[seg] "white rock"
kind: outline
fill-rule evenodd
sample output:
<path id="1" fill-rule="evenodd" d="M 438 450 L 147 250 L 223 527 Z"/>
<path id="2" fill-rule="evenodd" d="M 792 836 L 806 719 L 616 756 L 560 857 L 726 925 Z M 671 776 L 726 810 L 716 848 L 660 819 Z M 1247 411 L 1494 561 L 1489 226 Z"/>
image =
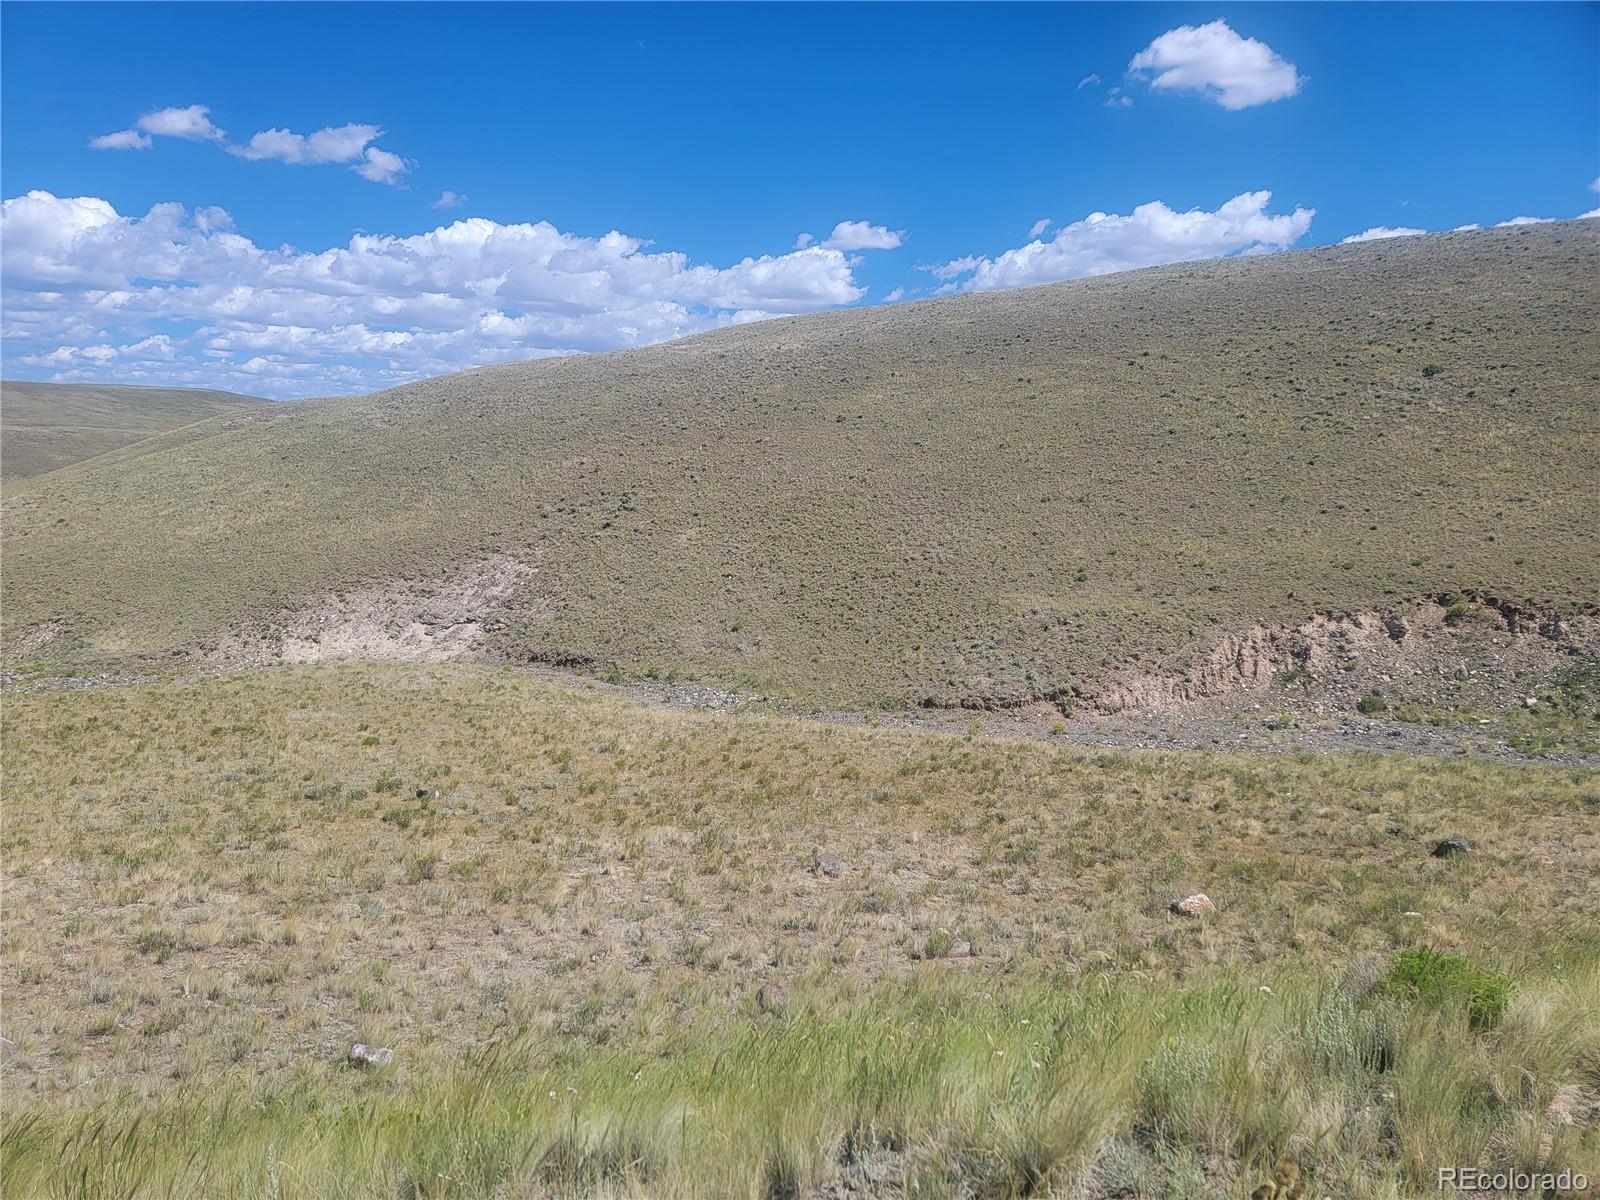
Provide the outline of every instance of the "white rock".
<path id="1" fill-rule="evenodd" d="M 347 1057 L 348 1064 L 362 1069 L 388 1066 L 393 1063 L 395 1056 L 392 1049 L 356 1043 L 352 1046 Z"/>
<path id="2" fill-rule="evenodd" d="M 1173 902 L 1169 907 L 1169 911 L 1177 915 L 1196 917 L 1216 910 L 1215 904 L 1203 893 L 1198 893 Z"/>

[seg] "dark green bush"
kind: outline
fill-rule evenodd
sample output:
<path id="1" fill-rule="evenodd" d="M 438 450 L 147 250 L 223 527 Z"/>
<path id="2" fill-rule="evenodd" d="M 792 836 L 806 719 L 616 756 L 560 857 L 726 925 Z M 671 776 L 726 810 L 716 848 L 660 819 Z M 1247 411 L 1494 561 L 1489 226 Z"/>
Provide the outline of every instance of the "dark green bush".
<path id="1" fill-rule="evenodd" d="M 1357 704 L 1358 711 L 1367 715 L 1373 715 L 1381 713 L 1387 710 L 1387 704 L 1383 697 L 1376 692 L 1372 692 L 1362 697 Z"/>
<path id="2" fill-rule="evenodd" d="M 1423 946 L 1402 951 L 1382 982 L 1383 989 L 1396 994 L 1416 997 L 1436 1003 L 1465 1003 L 1471 1025 L 1475 1028 L 1491 1028 L 1498 1023 L 1510 999 L 1513 984 L 1508 976 L 1473 964 L 1463 957 Z"/>

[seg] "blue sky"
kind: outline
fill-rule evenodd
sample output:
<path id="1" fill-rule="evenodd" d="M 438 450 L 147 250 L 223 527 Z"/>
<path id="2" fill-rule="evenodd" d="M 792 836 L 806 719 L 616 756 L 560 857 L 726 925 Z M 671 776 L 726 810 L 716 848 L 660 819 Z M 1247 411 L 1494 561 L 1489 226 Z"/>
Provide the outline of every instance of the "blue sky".
<path id="1" fill-rule="evenodd" d="M 769 315 L 1038 282 L 1171 260 L 1329 244 L 1371 230 L 1443 230 L 1522 217 L 1571 218 L 1600 205 L 1600 5 L 538 5 L 6 5 L 3 9 L 4 370 L 7 377 L 209 385 L 282 397 L 362 390 L 496 360 L 623 347 Z"/>

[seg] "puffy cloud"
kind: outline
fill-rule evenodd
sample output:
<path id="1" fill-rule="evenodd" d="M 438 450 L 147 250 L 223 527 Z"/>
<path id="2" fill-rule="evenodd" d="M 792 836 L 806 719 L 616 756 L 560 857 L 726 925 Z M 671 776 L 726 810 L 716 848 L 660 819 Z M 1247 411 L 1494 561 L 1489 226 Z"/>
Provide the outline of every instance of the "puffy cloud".
<path id="1" fill-rule="evenodd" d="M 1052 223 L 1051 218 L 1045 217 L 1035 221 L 1030 228 L 1029 233 L 1029 238 L 1038 238 L 1049 229 Z"/>
<path id="2" fill-rule="evenodd" d="M 805 249 L 816 241 L 815 237 L 809 232 L 802 232 L 796 238 L 793 248 L 797 250 Z"/>
<path id="3" fill-rule="evenodd" d="M 1549 223 L 1557 219 L 1527 216 L 1515 217 L 1496 223 L 1495 228 L 1511 227 L 1534 224 Z"/>
<path id="4" fill-rule="evenodd" d="M 840 221 L 826 240 L 821 243 L 824 248 L 839 250 L 894 249 L 903 244 L 905 231 L 895 231 L 864 221 L 848 221 Z"/>
<path id="5" fill-rule="evenodd" d="M 1199 26 L 1180 26 L 1159 36 L 1129 62 L 1129 71 L 1137 75 L 1154 72 L 1150 85 L 1153 89 L 1198 92 L 1229 110 L 1237 110 L 1293 96 L 1304 83 L 1293 64 L 1286 61 L 1263 42 L 1238 35 L 1223 19 Z"/>
<path id="6" fill-rule="evenodd" d="M 228 147 L 230 153 L 248 160 L 273 159 L 292 164 L 346 163 L 362 158 L 367 145 L 382 134 L 377 126 L 353 123 L 338 127 L 330 127 L 305 135 L 277 128 L 256 132 L 245 145 Z"/>
<path id="7" fill-rule="evenodd" d="M 142 116 L 137 123 L 138 128 L 151 135 L 189 140 L 223 140 L 226 136 L 225 132 L 212 123 L 209 117 L 210 109 L 202 105 L 192 105 L 185 107 L 175 107 L 158 110 Z"/>
<path id="8" fill-rule="evenodd" d="M 1103 105 L 1107 107 L 1121 108 L 1132 107 L 1133 99 L 1125 93 L 1120 87 L 1114 87 L 1110 90 Z"/>
<path id="9" fill-rule="evenodd" d="M 1359 233 L 1341 239 L 1341 244 L 1350 244 L 1392 238 L 1422 235 L 1428 231 L 1411 227 L 1397 227 L 1375 226 L 1366 229 Z"/>
<path id="10" fill-rule="evenodd" d="M 149 149 L 155 136 L 170 137 L 188 140 L 225 140 L 225 132 L 213 124 L 209 117 L 210 108 L 200 105 L 155 110 L 140 117 L 134 127 L 99 136 L 90 140 L 89 145 L 92 149 L 107 150 Z"/>
<path id="11" fill-rule="evenodd" d="M 274 128 L 258 132 L 244 145 L 228 147 L 229 152 L 241 158 L 254 161 L 269 159 L 295 165 L 350 164 L 357 174 L 373 182 L 395 185 L 410 166 L 402 157 L 370 144 L 384 132 L 376 125 L 351 123 L 337 127 L 329 127 L 304 135 L 285 129 Z"/>
<path id="12" fill-rule="evenodd" d="M 785 254 L 753 256 L 724 267 L 691 262 L 685 254 L 650 250 L 646 241 L 616 231 L 594 238 L 563 232 L 546 222 L 503 224 L 481 218 L 464 219 L 409 237 L 363 235 L 328 250 L 263 249 L 237 231 L 224 210 L 159 203 L 142 217 L 121 215 L 104 199 L 34 191 L 0 205 L 0 249 L 7 357 L 60 379 L 207 385 L 285 397 L 365 390 L 492 362 L 639 346 L 724 325 L 854 303 L 865 296 L 844 250 L 814 245 Z"/>
<path id="13" fill-rule="evenodd" d="M 442 210 L 455 208 L 463 206 L 467 203 L 468 199 L 466 195 L 457 193 L 451 190 L 447 189 L 429 206 L 436 210 Z"/>
<path id="14" fill-rule="evenodd" d="M 294 165 L 347 164 L 365 180 L 395 186 L 414 164 L 372 143 L 384 133 L 378 126 L 359 122 L 327 127 L 305 135 L 281 127 L 258 131 L 242 144 L 228 144 L 226 132 L 211 122 L 207 106 L 196 105 L 158 110 L 140 117 L 135 127 L 93 138 L 90 147 L 103 150 L 148 149 L 156 136 L 215 141 L 231 154 L 246 161 L 277 161 Z"/>
<path id="15" fill-rule="evenodd" d="M 90 148 L 100 150 L 127 150 L 134 149 L 141 150 L 150 148 L 153 144 L 153 139 L 147 134 L 135 127 L 92 138 L 88 144 Z"/>
<path id="16" fill-rule="evenodd" d="M 1297 207 L 1290 214 L 1272 215 L 1266 211 L 1272 193 L 1259 191 L 1236 195 L 1213 212 L 1197 209 L 1177 213 L 1159 200 L 1137 206 L 1129 216 L 1094 212 L 1084 219 L 1059 228 L 1050 240 L 1035 240 L 994 257 L 971 256 L 927 268 L 948 282 L 942 290 L 972 291 L 1025 286 L 1164 263 L 1284 249 L 1308 232 L 1315 210 Z"/>
<path id="17" fill-rule="evenodd" d="M 366 149 L 362 159 L 354 168 L 357 174 L 370 181 L 392 186 L 399 183 L 401 175 L 410 169 L 410 164 L 401 157 L 383 149 L 373 146 Z"/>

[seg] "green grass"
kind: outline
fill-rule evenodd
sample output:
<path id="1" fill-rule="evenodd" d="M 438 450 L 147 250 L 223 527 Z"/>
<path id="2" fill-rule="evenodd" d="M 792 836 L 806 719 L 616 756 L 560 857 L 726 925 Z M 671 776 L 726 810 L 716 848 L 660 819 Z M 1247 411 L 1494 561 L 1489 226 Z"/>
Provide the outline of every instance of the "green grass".
<path id="1" fill-rule="evenodd" d="M 229 392 L 201 389 L 58 384 L 9 381 L 0 384 L 0 480 L 10 482 L 41 474 L 109 452 L 151 436 L 226 413 L 261 407 L 266 401 Z"/>
<path id="2" fill-rule="evenodd" d="M 1234 1195 L 1288 1153 L 1332 1196 L 1425 1193 L 1439 1163 L 1593 1166 L 1596 1132 L 1550 1115 L 1598 1089 L 1600 773 L 1584 768 L 1389 757 L 1092 752 L 1027 741 L 664 711 L 504 669 L 349 665 L 7 696 L 0 979 L 16 1059 L 6 1067 L 0 1191 L 25 1196 L 802 1196 L 851 1172 L 898 1171 L 906 1195 Z M 353 1041 L 393 1047 L 397 1066 L 368 1075 L 341 1065 Z M 1199 921 L 1172 917 L 1167 903 L 1202 889 L 1218 907 Z M 1446 862 L 1428 853 L 1444 832 L 1467 835 L 1474 854 Z M 1484 981 L 1505 976 L 1493 1022 L 1474 1009 Z M 1418 945 L 1453 956 L 1422 972 L 1405 966 Z M 812 873 L 818 845 L 845 863 L 837 879 Z M 789 993 L 776 1018 L 756 1003 L 764 984 Z M 974 955 L 941 957 L 959 937 Z"/>
<path id="3" fill-rule="evenodd" d="M 935 973 L 856 994 L 807 996 L 781 1019 L 745 1014 L 728 1021 L 656 1013 L 621 1042 L 594 1049 L 579 1036 L 507 1034 L 463 1054 L 432 1056 L 368 1076 L 318 1062 L 264 1089 L 246 1078 L 141 1103 L 130 1098 L 7 1112 L 0 1175 L 9 1194 L 132 1200 L 143 1196 L 274 1197 L 794 1197 L 876 1168 L 901 1186 L 867 1194 L 1000 1197 L 1122 1190 L 1134 1195 L 1242 1194 L 1282 1156 L 1298 1161 L 1316 1194 L 1367 1197 L 1433 1194 L 1435 1165 L 1465 1162 L 1501 1169 L 1594 1171 L 1600 1167 L 1600 1131 L 1553 1127 L 1548 1113 L 1562 1086 L 1595 1085 L 1600 1052 L 1600 959 L 1588 950 L 1530 980 L 1489 1035 L 1448 1004 L 1369 991 L 1347 980 L 1272 977 L 1273 987 L 1224 982 L 1169 983 L 1115 976 L 998 983 L 984 992 Z M 1207 1158 L 1228 1164 L 1220 1179 L 1200 1171 Z"/>
<path id="4" fill-rule="evenodd" d="M 1589 499 L 1598 491 L 1600 349 L 1585 334 L 1599 317 L 1600 227 L 1572 222 L 1167 267 L 1026 290 L 761 323 L 641 351 L 494 367 L 365 397 L 278 408 L 151 439 L 91 464 L 14 486 L 7 499 L 5 630 L 12 657 L 94 662 L 219 643 L 234 622 L 297 610 L 308 598 L 378 580 L 429 580 L 503 552 L 536 565 L 487 634 L 491 654 L 706 681 L 812 702 L 858 707 L 1068 695 L 1129 664 L 1151 666 L 1255 622 L 1301 622 L 1315 609 L 1354 610 L 1441 591 L 1486 591 L 1564 612 L 1600 597 Z"/>

